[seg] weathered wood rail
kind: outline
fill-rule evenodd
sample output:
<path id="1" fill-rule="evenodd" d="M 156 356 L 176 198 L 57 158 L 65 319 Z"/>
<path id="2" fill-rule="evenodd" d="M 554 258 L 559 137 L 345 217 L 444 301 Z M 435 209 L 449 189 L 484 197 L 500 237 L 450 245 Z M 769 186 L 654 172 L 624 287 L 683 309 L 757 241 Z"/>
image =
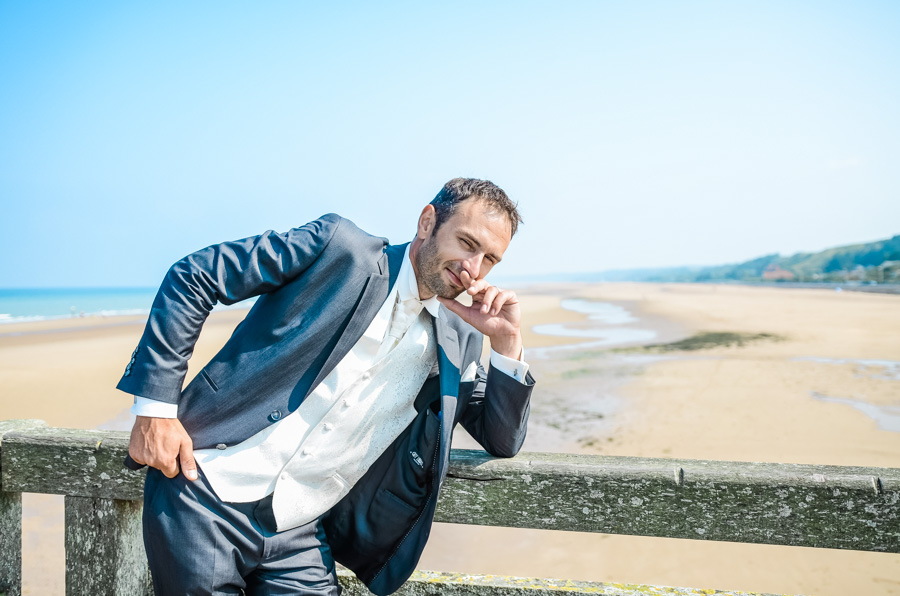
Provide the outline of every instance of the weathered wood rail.
<path id="1" fill-rule="evenodd" d="M 900 469 L 655 459 L 535 453 L 524 453 L 513 459 L 493 459 L 479 451 L 455 450 L 435 520 L 456 523 L 887 552 L 900 553 Z M 141 537 L 140 519 L 143 473 L 130 471 L 121 464 L 127 449 L 127 433 L 52 428 L 39 421 L 0 421 L 0 595 L 17 596 L 21 593 L 21 492 L 65 494 L 66 594 L 151 594 Z M 704 590 L 418 572 L 402 589 L 401 594 L 509 594 L 514 592 L 636 595 L 641 594 L 697 594 L 728 593 Z M 341 576 L 348 595 L 368 593 L 349 574 Z"/>

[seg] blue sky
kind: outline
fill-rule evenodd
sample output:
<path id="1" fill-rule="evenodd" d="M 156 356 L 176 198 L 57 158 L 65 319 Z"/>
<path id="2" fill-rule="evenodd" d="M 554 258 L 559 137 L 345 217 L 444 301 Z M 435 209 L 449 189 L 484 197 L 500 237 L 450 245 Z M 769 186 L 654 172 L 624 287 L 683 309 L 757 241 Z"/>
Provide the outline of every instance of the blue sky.
<path id="1" fill-rule="evenodd" d="M 417 214 L 447 179 L 461 175 L 493 179 L 518 201 L 526 221 L 496 273 L 520 275 L 734 262 L 773 252 L 791 253 L 889 237 L 900 232 L 900 2 L 594 2 L 318 3 L 308 2 L 84 3 L 0 1 L 0 287 L 97 286 L 155 286 L 173 260 L 213 242 L 293 227 L 333 210 L 398 243 L 412 238 Z"/>

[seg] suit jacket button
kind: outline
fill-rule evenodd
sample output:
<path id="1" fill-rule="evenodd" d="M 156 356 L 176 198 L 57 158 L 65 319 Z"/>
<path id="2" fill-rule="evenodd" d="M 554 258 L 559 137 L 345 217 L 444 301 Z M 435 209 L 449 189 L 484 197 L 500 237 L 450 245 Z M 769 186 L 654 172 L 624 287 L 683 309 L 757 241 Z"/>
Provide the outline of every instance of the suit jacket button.
<path id="1" fill-rule="evenodd" d="M 224 450 L 227 448 L 226 444 L 222 443 L 220 443 L 216 445 L 216 449 L 220 450 Z"/>
<path id="2" fill-rule="evenodd" d="M 282 415 L 280 411 L 278 410 L 274 410 L 276 411 L 271 412 L 269 416 L 269 420 L 273 422 L 276 422 L 281 419 Z"/>

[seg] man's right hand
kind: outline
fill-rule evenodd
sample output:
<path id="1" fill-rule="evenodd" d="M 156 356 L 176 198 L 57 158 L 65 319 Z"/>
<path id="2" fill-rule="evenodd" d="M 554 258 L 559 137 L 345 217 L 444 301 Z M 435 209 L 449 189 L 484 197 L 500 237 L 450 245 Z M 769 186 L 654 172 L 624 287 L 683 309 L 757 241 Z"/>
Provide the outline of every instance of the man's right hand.
<path id="1" fill-rule="evenodd" d="M 173 478 L 179 473 L 179 459 L 184 476 L 192 481 L 197 479 L 197 470 L 193 455 L 192 440 L 177 418 L 158 418 L 137 416 L 131 434 L 128 453 L 135 462 L 157 468 L 167 477 Z"/>

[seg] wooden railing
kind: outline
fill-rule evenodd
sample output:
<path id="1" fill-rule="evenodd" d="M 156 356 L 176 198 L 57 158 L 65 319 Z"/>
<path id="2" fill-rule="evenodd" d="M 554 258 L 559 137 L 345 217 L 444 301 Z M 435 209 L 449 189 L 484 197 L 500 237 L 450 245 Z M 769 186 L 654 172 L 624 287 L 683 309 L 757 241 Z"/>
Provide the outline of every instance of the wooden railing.
<path id="1" fill-rule="evenodd" d="M 492 459 L 482 451 L 454 450 L 435 521 L 485 525 L 900 553 L 900 469 L 658 459 L 538 453 L 524 453 L 512 459 Z M 151 594 L 141 535 L 141 502 L 144 472 L 132 472 L 121 465 L 127 449 L 127 433 L 53 428 L 40 421 L 0 421 L 0 594 L 11 596 L 21 594 L 21 492 L 63 494 L 65 498 L 66 594 Z M 504 594 L 522 591 L 537 594 L 567 592 L 587 594 L 725 594 L 707 590 L 417 572 L 400 594 Z M 348 573 L 340 577 L 348 595 L 367 594 L 366 590 Z"/>

